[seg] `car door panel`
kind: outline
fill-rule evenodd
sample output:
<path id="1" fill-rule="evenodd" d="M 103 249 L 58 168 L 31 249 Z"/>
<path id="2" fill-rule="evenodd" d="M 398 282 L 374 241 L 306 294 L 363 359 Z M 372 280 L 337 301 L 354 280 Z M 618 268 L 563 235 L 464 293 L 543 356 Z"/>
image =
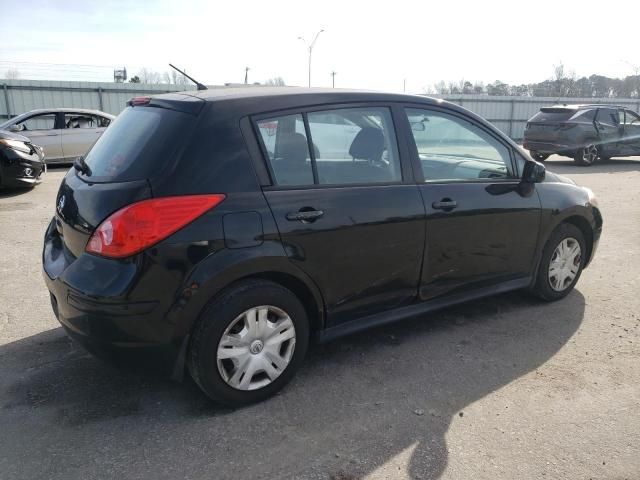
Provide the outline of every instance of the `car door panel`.
<path id="1" fill-rule="evenodd" d="M 63 160 L 63 155 L 61 141 L 61 130 L 59 127 L 58 113 L 45 113 L 31 116 L 20 123 L 26 128 L 21 133 L 29 138 L 32 143 L 43 148 L 46 162 L 53 163 Z"/>
<path id="2" fill-rule="evenodd" d="M 417 174 L 423 182 L 419 187 L 426 210 L 425 251 L 419 295 L 421 300 L 428 300 L 487 287 L 531 275 L 536 254 L 540 221 L 540 200 L 535 190 L 521 188 L 515 162 L 517 153 L 490 128 L 458 112 L 453 112 L 446 108 L 414 108 L 407 106 L 402 121 L 407 143 L 410 147 Z"/>
<path id="3" fill-rule="evenodd" d="M 330 321 L 334 324 L 397 306 L 410 301 L 416 297 L 423 253 L 425 228 L 423 203 L 416 185 L 344 187 L 328 188 L 264 191 L 273 213 L 288 257 L 317 283 L 325 300 Z M 292 215 L 301 210 L 321 211 L 323 216 L 311 221 L 294 220 Z"/>
<path id="4" fill-rule="evenodd" d="M 623 118 L 624 118 L 623 133 L 618 146 L 621 155 L 636 155 L 640 154 L 640 117 L 633 112 L 625 111 Z"/>
<path id="5" fill-rule="evenodd" d="M 91 115 L 77 115 L 67 113 L 65 116 L 65 127 L 62 131 L 62 150 L 66 161 L 72 161 L 86 153 L 97 140 L 104 129 L 99 127 L 95 117 Z M 77 120 L 84 118 L 93 118 L 93 124 Z"/>
<path id="6" fill-rule="evenodd" d="M 540 204 L 537 192 L 525 197 L 516 183 L 475 183 L 425 184 L 420 187 L 427 211 L 426 222 L 426 243 L 420 297 L 424 300 L 468 290 L 490 286 L 494 284 L 531 275 L 536 249 L 540 218 Z M 443 198 L 456 203 L 455 209 L 448 211 L 436 208 Z"/>

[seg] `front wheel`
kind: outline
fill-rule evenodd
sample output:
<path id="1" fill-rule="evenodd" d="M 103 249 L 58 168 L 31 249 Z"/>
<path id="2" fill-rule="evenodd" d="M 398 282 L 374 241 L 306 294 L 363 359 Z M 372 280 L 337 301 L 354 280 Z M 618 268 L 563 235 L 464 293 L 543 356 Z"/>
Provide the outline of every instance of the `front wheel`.
<path id="1" fill-rule="evenodd" d="M 195 381 L 210 398 L 222 404 L 237 407 L 264 400 L 277 392 L 291 379 L 303 360 L 308 346 L 309 330 L 307 315 L 302 304 L 293 293 L 279 284 L 262 280 L 251 280 L 237 284 L 213 301 L 203 314 L 193 333 L 188 359 L 189 370 Z"/>
<path id="2" fill-rule="evenodd" d="M 588 166 L 593 165 L 596 161 L 599 155 L 598 149 L 594 144 L 589 144 L 586 146 L 575 151 L 574 158 L 575 163 L 581 166 Z"/>
<path id="3" fill-rule="evenodd" d="M 545 245 L 535 284 L 532 289 L 532 293 L 545 300 L 550 301 L 558 300 L 568 295 L 575 286 L 581 274 L 584 264 L 586 252 L 586 244 L 582 231 L 572 224 L 561 224 L 552 234 Z"/>
<path id="4" fill-rule="evenodd" d="M 543 162 L 551 155 L 542 153 L 535 151 L 531 151 L 530 154 L 533 159 L 540 162 Z"/>

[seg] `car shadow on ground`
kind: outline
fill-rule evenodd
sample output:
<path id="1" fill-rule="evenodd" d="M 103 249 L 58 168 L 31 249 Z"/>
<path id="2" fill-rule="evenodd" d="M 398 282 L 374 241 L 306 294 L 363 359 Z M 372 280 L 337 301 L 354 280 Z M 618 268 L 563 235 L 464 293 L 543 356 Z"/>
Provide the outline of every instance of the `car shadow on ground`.
<path id="1" fill-rule="evenodd" d="M 26 194 L 32 191 L 34 187 L 21 188 L 17 187 L 0 187 L 0 199 L 14 197 Z"/>
<path id="2" fill-rule="evenodd" d="M 182 384 L 113 370 L 73 345 L 59 327 L 0 347 L 0 470 L 9 478 L 88 478 L 109 472 L 109 477 L 138 478 L 313 478 L 348 479 L 361 478 L 403 454 L 407 455 L 407 467 L 412 478 L 438 478 L 445 469 L 451 449 L 445 438 L 452 420 L 474 422 L 473 416 L 463 412 L 469 405 L 543 365 L 573 336 L 583 320 L 585 301 L 580 291 L 573 291 L 565 300 L 547 305 L 519 291 L 476 301 L 311 348 L 302 370 L 284 391 L 264 403 L 237 410 L 222 408 L 209 402 L 190 380 Z M 504 412 L 505 405 L 482 414 L 492 417 Z"/>
<path id="3" fill-rule="evenodd" d="M 634 171 L 640 171 L 640 160 L 634 159 L 627 159 L 621 158 L 619 159 L 613 159 L 606 161 L 598 161 L 594 164 L 590 166 L 583 166 L 577 165 L 572 159 L 554 159 L 544 162 L 545 167 L 552 172 L 560 174 L 601 173 L 629 172 Z"/>

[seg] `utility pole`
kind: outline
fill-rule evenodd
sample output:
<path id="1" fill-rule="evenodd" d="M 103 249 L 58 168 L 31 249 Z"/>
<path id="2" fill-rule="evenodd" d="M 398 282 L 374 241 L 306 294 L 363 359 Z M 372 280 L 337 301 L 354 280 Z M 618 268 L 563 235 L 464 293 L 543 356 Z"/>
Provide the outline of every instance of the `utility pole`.
<path id="1" fill-rule="evenodd" d="M 311 43 L 307 43 L 301 36 L 297 38 L 302 41 L 306 46 L 308 50 L 308 86 L 311 87 L 311 68 L 312 54 L 314 46 L 317 40 L 319 35 L 325 31 L 322 29 L 317 32 Z"/>
<path id="2" fill-rule="evenodd" d="M 406 78 L 404 78 L 403 81 L 403 93 L 406 93 Z"/>
<path id="3" fill-rule="evenodd" d="M 248 84 L 248 72 L 250 69 L 249 67 L 245 67 L 245 74 L 244 83 L 245 85 Z"/>
<path id="4" fill-rule="evenodd" d="M 335 77 L 337 72 L 333 71 L 331 72 L 332 80 L 332 88 L 335 88 Z"/>

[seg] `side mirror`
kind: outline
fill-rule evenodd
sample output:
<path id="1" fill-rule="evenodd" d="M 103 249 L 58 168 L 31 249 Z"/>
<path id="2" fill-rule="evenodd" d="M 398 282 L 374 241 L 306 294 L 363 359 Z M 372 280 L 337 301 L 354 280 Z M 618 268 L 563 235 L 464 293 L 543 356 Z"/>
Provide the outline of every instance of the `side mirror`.
<path id="1" fill-rule="evenodd" d="M 24 130 L 24 125 L 22 124 L 14 124 L 9 127 L 9 131 L 14 132 L 20 132 Z"/>
<path id="2" fill-rule="evenodd" d="M 544 181 L 546 173 L 545 167 L 541 164 L 537 162 L 533 161 L 527 161 L 524 166 L 522 178 L 522 182 L 531 184 L 536 183 L 540 183 Z"/>
<path id="3" fill-rule="evenodd" d="M 425 131 L 426 129 L 426 128 L 423 122 L 412 122 L 411 125 L 411 129 L 414 131 Z"/>

